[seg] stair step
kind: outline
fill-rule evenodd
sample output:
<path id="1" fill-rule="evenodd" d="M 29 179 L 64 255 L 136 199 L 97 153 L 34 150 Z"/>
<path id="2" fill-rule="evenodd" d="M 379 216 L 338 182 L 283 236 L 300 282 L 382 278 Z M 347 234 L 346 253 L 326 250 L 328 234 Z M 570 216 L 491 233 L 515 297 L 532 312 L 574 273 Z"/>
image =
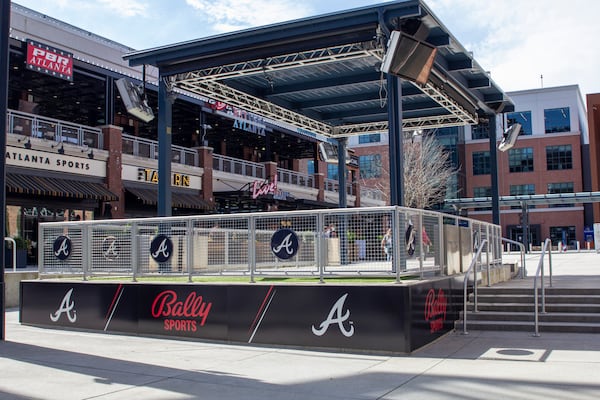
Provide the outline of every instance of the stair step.
<path id="1" fill-rule="evenodd" d="M 517 312 L 480 311 L 476 313 L 472 312 L 468 312 L 467 317 L 467 321 L 534 321 L 534 312 Z M 600 324 L 600 314 L 596 313 L 538 313 L 538 320 L 542 322 L 589 323 L 596 323 Z M 462 312 L 460 317 L 462 319 Z"/>
<path id="2" fill-rule="evenodd" d="M 533 304 L 535 297 L 533 293 L 528 295 L 491 295 L 478 293 L 478 302 L 487 303 L 496 303 L 500 304 L 505 303 L 528 303 Z M 550 295 L 546 293 L 544 297 L 546 304 L 553 303 L 592 304 L 600 304 L 600 296 L 580 295 Z M 473 301 L 474 297 L 471 293 L 469 297 L 469 301 Z M 538 300 L 541 301 L 541 294 L 538 292 Z"/>
<path id="3" fill-rule="evenodd" d="M 507 294 L 533 294 L 534 291 L 533 286 L 529 287 L 521 287 L 517 288 L 507 287 L 496 287 L 478 286 L 478 294 L 494 294 L 498 295 Z M 557 295 L 565 294 L 582 295 L 589 295 L 600 296 L 600 288 L 562 288 L 548 287 L 546 284 L 544 289 L 546 294 Z M 541 292 L 541 287 L 538 286 L 538 292 Z"/>
<path id="4" fill-rule="evenodd" d="M 559 313 L 563 312 L 584 313 L 600 313 L 600 304 L 575 304 L 565 303 L 561 304 L 555 303 L 546 304 L 546 312 L 552 312 Z M 522 312 L 534 312 L 534 306 L 533 301 L 529 303 L 505 303 L 501 304 L 495 303 L 486 303 L 478 302 L 477 307 L 479 311 L 499 311 Z M 473 311 L 473 304 L 470 302 L 467 306 L 467 311 Z M 538 308 L 541 312 L 541 303 L 539 303 Z"/>
<path id="5" fill-rule="evenodd" d="M 534 331 L 535 327 L 533 321 L 528 322 L 522 321 L 513 321 L 509 322 L 505 321 L 471 321 L 467 320 L 467 331 L 472 330 L 516 331 Z M 538 328 L 540 332 L 563 332 L 586 333 L 600 333 L 600 324 L 588 323 L 570 323 L 540 322 Z M 457 321 L 455 325 L 455 329 L 462 330 L 462 321 Z"/>

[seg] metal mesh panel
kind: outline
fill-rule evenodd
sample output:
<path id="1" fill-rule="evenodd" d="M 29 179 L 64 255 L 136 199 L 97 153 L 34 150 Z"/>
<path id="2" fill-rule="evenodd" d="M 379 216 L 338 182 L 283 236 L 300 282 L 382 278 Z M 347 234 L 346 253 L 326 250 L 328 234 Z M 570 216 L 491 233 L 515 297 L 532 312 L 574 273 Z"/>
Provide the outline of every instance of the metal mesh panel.
<path id="1" fill-rule="evenodd" d="M 100 274 L 104 273 L 111 274 L 118 273 L 129 274 L 133 274 L 132 245 L 132 238 L 131 223 L 106 223 L 90 226 L 91 240 L 90 251 L 91 263 L 88 272 L 91 274 Z"/>
<path id="2" fill-rule="evenodd" d="M 490 247 L 482 252 L 482 263 L 501 261 L 501 231 L 499 227 L 479 221 L 427 211 L 398 207 L 365 208 L 179 217 L 51 223 L 40 223 L 39 250 L 41 273 L 74 273 L 88 275 L 114 274 L 143 275 L 165 274 L 180 275 L 223 274 L 236 275 L 289 276 L 316 275 L 322 276 L 371 275 L 384 276 L 437 274 L 441 273 L 454 274 L 462 272 L 470 263 L 478 244 L 487 239 Z M 297 249 L 287 257 L 276 256 L 273 241 L 278 232 L 288 236 L 290 230 L 297 239 Z M 60 237 L 69 238 L 71 245 L 69 257 L 56 257 L 55 244 Z M 389 229 L 391 240 L 384 240 Z"/>

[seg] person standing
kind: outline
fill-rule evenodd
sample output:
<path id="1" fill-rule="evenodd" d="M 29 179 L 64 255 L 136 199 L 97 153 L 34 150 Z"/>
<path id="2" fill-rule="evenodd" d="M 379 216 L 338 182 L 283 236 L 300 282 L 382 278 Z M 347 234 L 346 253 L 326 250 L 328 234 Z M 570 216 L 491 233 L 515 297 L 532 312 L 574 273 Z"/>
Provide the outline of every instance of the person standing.
<path id="1" fill-rule="evenodd" d="M 381 246 L 383 250 L 386 255 L 386 260 L 388 261 L 392 261 L 393 251 L 393 244 L 392 229 L 388 228 L 385 235 L 383 237 L 381 242 Z"/>

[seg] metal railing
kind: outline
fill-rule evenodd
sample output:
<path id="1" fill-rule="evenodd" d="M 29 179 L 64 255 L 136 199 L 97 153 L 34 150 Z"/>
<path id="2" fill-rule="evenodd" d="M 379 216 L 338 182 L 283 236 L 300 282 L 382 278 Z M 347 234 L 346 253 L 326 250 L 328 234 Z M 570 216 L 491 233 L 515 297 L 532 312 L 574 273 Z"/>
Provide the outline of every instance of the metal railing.
<path id="1" fill-rule="evenodd" d="M 75 145 L 93 148 L 103 148 L 103 137 L 101 129 L 72 123 L 60 120 L 14 110 L 7 110 L 7 132 L 24 136 L 38 138 L 60 143 L 67 143 Z"/>
<path id="2" fill-rule="evenodd" d="M 234 174 L 261 179 L 266 179 L 266 170 L 263 164 L 243 160 L 218 154 L 213 154 L 213 169 L 215 170 Z"/>
<path id="3" fill-rule="evenodd" d="M 13 272 L 16 272 L 17 258 L 17 249 L 16 242 L 13 238 L 9 237 L 5 237 L 4 240 L 12 243 L 12 248 Z"/>
<path id="4" fill-rule="evenodd" d="M 548 252 L 549 276 L 549 286 L 552 287 L 552 272 L 551 241 L 548 237 L 544 242 L 533 283 L 534 295 L 534 326 L 535 328 L 533 336 L 539 337 L 539 321 L 538 298 L 538 288 L 537 281 L 539 275 L 541 279 L 541 293 L 542 313 L 546 313 L 545 306 L 545 297 L 544 274 L 544 257 L 547 250 Z"/>
<path id="5" fill-rule="evenodd" d="M 481 261 L 481 254 L 484 247 L 488 248 L 487 243 L 487 239 L 483 239 L 479 245 L 476 252 L 464 277 L 463 282 L 463 334 L 466 335 L 468 334 L 467 329 L 467 307 L 468 303 L 467 294 L 468 278 L 472 270 L 473 272 L 473 312 L 478 312 L 477 307 L 477 288 L 478 284 L 477 273 L 477 266 Z M 486 261 L 489 267 L 489 257 Z"/>
<path id="6" fill-rule="evenodd" d="M 278 182 L 281 183 L 290 184 L 308 188 L 315 188 L 315 183 L 314 176 L 290 170 L 278 168 L 277 172 L 278 178 Z"/>
<path id="7" fill-rule="evenodd" d="M 459 217 L 447 218 L 446 214 L 400 207 L 370 207 L 346 209 L 289 211 L 240 214 L 219 214 L 178 217 L 41 223 L 39 227 L 38 254 L 40 276 L 58 274 L 81 275 L 84 279 L 97 275 L 114 275 L 136 277 L 159 274 L 192 276 L 207 275 L 245 276 L 253 280 L 255 276 L 311 276 L 319 278 L 341 276 L 374 276 L 394 278 L 399 282 L 404 275 L 423 277 L 427 274 L 447 274 L 445 249 L 447 241 L 454 242 L 460 237 L 456 231 L 444 229 L 446 224 L 460 223 L 463 230 L 479 229 L 481 222 Z M 286 260 L 274 254 L 272 241 L 276 232 L 283 228 L 293 230 L 297 239 L 297 252 Z M 152 245 L 157 237 L 168 238 L 172 246 L 169 261 L 154 259 Z M 387 259 L 381 239 L 389 226 L 393 231 L 393 246 Z M 464 235 L 463 240 L 469 240 L 469 248 L 471 235 Z"/>
<path id="8" fill-rule="evenodd" d="M 516 241 L 506 238 L 502 238 L 502 241 L 505 242 L 517 245 L 520 249 L 521 255 L 521 264 L 520 279 L 524 279 L 526 275 L 526 266 L 525 251 L 526 249 L 524 244 L 520 242 Z"/>

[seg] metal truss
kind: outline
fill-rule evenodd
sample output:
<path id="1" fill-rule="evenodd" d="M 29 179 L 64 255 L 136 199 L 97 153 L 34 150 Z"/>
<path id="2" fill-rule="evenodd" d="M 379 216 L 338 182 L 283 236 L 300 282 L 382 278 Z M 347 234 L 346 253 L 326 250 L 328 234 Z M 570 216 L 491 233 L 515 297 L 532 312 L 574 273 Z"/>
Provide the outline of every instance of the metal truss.
<path id="1" fill-rule="evenodd" d="M 373 43 L 368 42 L 364 42 L 295 53 L 237 63 L 199 70 L 179 75 L 178 80 L 190 82 L 188 83 L 210 80 L 215 81 L 234 77 L 295 68 L 300 66 L 315 65 L 361 58 L 368 57 L 375 57 L 380 60 L 383 58 L 383 50 L 375 47 Z"/>
<path id="2" fill-rule="evenodd" d="M 260 115 L 264 117 L 271 118 L 285 122 L 306 130 L 329 137 L 332 137 L 332 126 L 305 116 L 246 93 L 237 90 L 220 83 L 212 81 L 203 81 L 190 83 L 189 81 L 185 80 L 177 82 L 177 86 L 184 90 L 235 106 Z"/>
<path id="3" fill-rule="evenodd" d="M 467 124 L 464 121 L 452 115 L 444 115 L 442 116 L 435 116 L 415 118 L 407 118 L 403 119 L 402 130 L 407 131 L 426 128 L 427 129 L 432 129 L 453 126 L 463 126 Z M 334 137 L 345 137 L 373 133 L 388 132 L 388 121 L 380 121 L 361 124 L 352 124 L 333 127 Z"/>

